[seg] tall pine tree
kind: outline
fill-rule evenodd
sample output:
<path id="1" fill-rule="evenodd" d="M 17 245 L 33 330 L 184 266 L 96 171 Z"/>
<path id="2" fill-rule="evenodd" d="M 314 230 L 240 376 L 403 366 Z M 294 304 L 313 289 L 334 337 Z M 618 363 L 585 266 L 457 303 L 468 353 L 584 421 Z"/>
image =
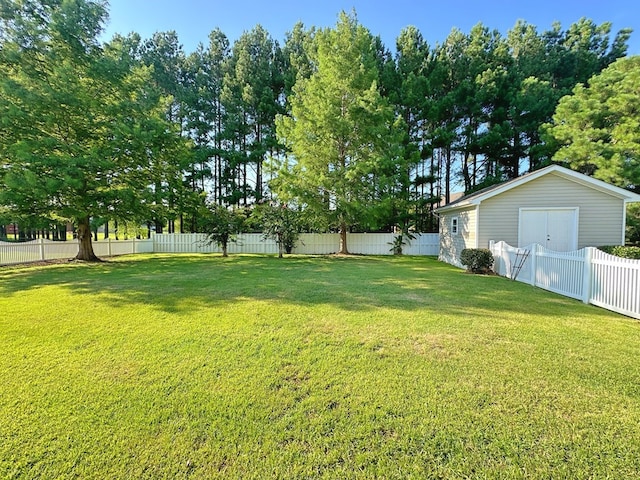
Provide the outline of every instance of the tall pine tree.
<path id="1" fill-rule="evenodd" d="M 384 198 L 394 180 L 394 170 L 398 158 L 397 139 L 392 108 L 378 90 L 378 70 L 374 40 L 368 30 L 359 24 L 354 16 L 350 16 L 343 12 L 335 28 L 316 33 L 314 50 L 310 55 L 315 65 L 314 72 L 309 79 L 298 77 L 291 100 L 291 115 L 278 118 L 278 136 L 290 149 L 291 153 L 279 177 L 280 194 L 287 194 L 327 224 L 341 233 L 340 253 L 348 253 L 347 230 L 354 225 L 373 226 L 379 218 L 380 208 L 384 208 Z"/>
<path id="2" fill-rule="evenodd" d="M 91 241 L 91 218 L 144 218 L 148 210 L 143 198 L 151 177 L 147 155 L 172 143 L 171 129 L 161 118 L 160 97 L 151 98 L 144 94 L 149 78 L 148 71 L 137 66 L 123 50 L 115 47 L 105 51 L 96 41 L 107 15 L 102 2 L 88 0 L 42 1 L 15 2 L 2 11 L 1 28 L 3 35 L 0 53 L 0 175 L 0 202 L 17 214 L 26 213 L 59 221 L 71 221 L 76 224 L 79 243 L 78 260 L 96 260 Z"/>

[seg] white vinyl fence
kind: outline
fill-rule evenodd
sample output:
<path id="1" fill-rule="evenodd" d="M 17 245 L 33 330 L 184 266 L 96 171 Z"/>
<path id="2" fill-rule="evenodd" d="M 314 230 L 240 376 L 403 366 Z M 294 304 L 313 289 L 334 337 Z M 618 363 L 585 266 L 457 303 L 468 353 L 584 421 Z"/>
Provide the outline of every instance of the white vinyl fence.
<path id="1" fill-rule="evenodd" d="M 214 244 L 210 245 L 206 243 L 207 236 L 203 234 L 155 234 L 153 238 L 153 251 L 159 253 L 220 253 L 220 248 Z M 355 254 L 378 255 L 390 255 L 395 234 L 362 233 L 360 234 L 348 234 L 347 243 L 349 252 Z M 292 254 L 332 254 L 339 250 L 339 234 L 302 234 Z M 274 240 L 265 238 L 261 233 L 239 235 L 236 242 L 229 243 L 228 249 L 229 253 L 255 253 L 278 254 L 278 247 Z M 409 255 L 438 255 L 439 245 L 439 234 L 420 234 L 407 245 L 403 246 L 403 253 Z"/>
<path id="2" fill-rule="evenodd" d="M 628 316 L 640 319 L 640 260 L 625 259 L 607 254 L 593 247 L 588 247 L 572 252 L 554 252 L 536 244 L 521 248 L 515 248 L 503 242 L 491 243 L 490 248 L 494 257 L 494 269 L 499 275 L 513 277 L 517 274 L 516 280 L 526 283 L 611 310 Z M 524 256 L 527 258 L 521 263 Z"/>
<path id="3" fill-rule="evenodd" d="M 220 249 L 215 244 L 207 246 L 205 234 L 154 234 L 152 239 L 113 240 L 109 239 L 92 242 L 94 251 L 98 257 L 107 257 L 119 255 L 138 253 L 219 253 Z M 64 242 L 39 239 L 27 242 L 0 242 L 0 265 L 6 265 L 75 257 L 78 251 L 77 241 L 68 241 Z M 380 255 L 391 254 L 391 244 L 395 238 L 394 234 L 366 234 L 348 234 L 348 242 L 349 252 L 357 254 Z M 339 251 L 339 234 L 302 234 L 299 243 L 292 253 L 303 254 L 330 254 Z M 278 254 L 278 249 L 275 241 L 269 239 L 265 240 L 262 234 L 244 234 L 238 236 L 237 242 L 229 243 L 229 253 Z M 420 234 L 403 248 L 403 253 L 410 255 L 437 255 L 439 247 L 439 234 Z"/>
<path id="4" fill-rule="evenodd" d="M 78 254 L 78 241 L 52 241 L 44 239 L 38 239 L 27 242 L 0 242 L 0 265 L 34 262 L 46 260 L 73 258 Z M 137 253 L 153 253 L 153 239 L 139 240 L 135 239 L 129 240 L 115 240 L 108 239 L 93 242 L 94 253 L 99 257 L 106 257 Z"/>

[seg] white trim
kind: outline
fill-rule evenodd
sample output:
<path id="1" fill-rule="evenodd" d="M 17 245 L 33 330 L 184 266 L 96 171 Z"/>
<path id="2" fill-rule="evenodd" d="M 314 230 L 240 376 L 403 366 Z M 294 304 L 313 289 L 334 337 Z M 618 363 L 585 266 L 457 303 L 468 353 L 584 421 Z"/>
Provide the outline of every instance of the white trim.
<path id="1" fill-rule="evenodd" d="M 452 216 L 450 220 L 450 229 L 451 235 L 460 235 L 460 217 L 456 215 L 457 216 Z M 455 228 L 454 225 L 454 221 L 455 223 Z"/>
<path id="2" fill-rule="evenodd" d="M 480 205 L 477 205 L 475 209 L 475 247 L 473 248 L 480 248 L 479 245 L 479 236 L 480 218 L 479 220 L 480 214 Z"/>
<path id="3" fill-rule="evenodd" d="M 575 221 L 575 231 L 574 246 L 574 250 L 578 250 L 579 245 L 580 223 L 580 207 L 575 207 L 576 212 L 574 217 Z"/>
<path id="4" fill-rule="evenodd" d="M 623 208 L 622 229 L 622 236 L 621 245 L 626 245 L 626 231 L 627 213 L 627 209 L 628 203 L 634 203 L 625 199 L 623 203 Z"/>
<path id="5" fill-rule="evenodd" d="M 478 205 L 483 201 L 546 175 L 554 173 L 563 178 L 592 188 L 615 197 L 622 199 L 626 202 L 640 202 L 640 195 L 591 177 L 557 165 L 551 165 L 551 166 L 529 173 L 510 181 L 506 182 L 502 185 L 492 189 L 483 194 L 479 194 L 475 197 L 471 194 L 472 198 L 454 204 L 449 207 L 446 205 L 436 210 L 439 211 L 446 211 L 450 209 L 461 208 L 472 205 Z"/>
<path id="6" fill-rule="evenodd" d="M 640 201 L 640 195 L 622 188 L 610 184 L 601 180 L 556 165 L 557 168 L 555 170 L 558 175 L 586 186 L 589 186 L 604 193 L 617 197 L 626 201 Z"/>

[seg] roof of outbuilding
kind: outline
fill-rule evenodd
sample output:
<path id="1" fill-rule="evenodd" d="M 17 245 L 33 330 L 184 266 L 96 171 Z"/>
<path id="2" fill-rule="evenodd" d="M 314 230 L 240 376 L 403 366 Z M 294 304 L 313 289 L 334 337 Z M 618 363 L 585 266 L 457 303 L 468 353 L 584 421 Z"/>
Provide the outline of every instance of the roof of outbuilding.
<path id="1" fill-rule="evenodd" d="M 629 202 L 640 202 L 640 195 L 594 178 L 558 165 L 552 165 L 542 169 L 531 172 L 511 180 L 498 184 L 490 186 L 462 197 L 442 207 L 436 209 L 436 212 L 446 212 L 446 211 L 480 204 L 483 201 L 541 177 L 553 173 L 567 179 L 584 185 L 622 199 Z"/>

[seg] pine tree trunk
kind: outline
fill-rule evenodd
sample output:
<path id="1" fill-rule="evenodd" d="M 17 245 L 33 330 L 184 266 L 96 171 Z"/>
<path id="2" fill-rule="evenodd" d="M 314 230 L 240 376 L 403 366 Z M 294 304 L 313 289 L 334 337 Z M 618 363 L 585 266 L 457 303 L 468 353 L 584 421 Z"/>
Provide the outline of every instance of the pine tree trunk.
<path id="1" fill-rule="evenodd" d="M 452 166 L 451 155 L 451 147 L 449 144 L 446 151 L 445 174 L 445 205 L 450 203 L 451 195 L 451 170 Z"/>
<path id="2" fill-rule="evenodd" d="M 92 233 L 90 227 L 90 220 L 88 216 L 78 220 L 77 234 L 79 249 L 78 253 L 75 259 L 84 261 L 99 262 L 100 260 L 94 253 L 92 245 Z"/>

